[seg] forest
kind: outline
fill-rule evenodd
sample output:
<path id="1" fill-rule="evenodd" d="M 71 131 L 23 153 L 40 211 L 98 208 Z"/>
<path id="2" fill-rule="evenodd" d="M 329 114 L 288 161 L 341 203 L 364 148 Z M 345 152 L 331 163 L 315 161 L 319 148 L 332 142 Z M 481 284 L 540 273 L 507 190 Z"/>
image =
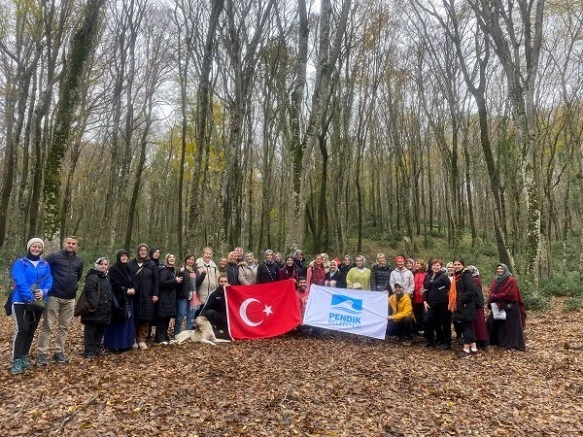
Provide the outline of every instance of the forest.
<path id="1" fill-rule="evenodd" d="M 240 244 L 251 250 L 302 248 L 307 251 L 361 252 L 364 239 L 382 241 L 410 255 L 430 249 L 434 238 L 445 238 L 451 257 L 463 250 L 486 251 L 532 280 L 534 287 L 558 268 L 553 248 L 568 247 L 577 254 L 560 268 L 583 275 L 583 176 L 583 104 L 583 2 L 579 0 L 210 0 L 0 0 L 0 245 L 7 260 L 21 254 L 25 240 L 36 235 L 57 243 L 67 235 L 78 235 L 84 246 L 109 251 L 147 241 L 185 253 L 209 245 L 221 252 Z"/>

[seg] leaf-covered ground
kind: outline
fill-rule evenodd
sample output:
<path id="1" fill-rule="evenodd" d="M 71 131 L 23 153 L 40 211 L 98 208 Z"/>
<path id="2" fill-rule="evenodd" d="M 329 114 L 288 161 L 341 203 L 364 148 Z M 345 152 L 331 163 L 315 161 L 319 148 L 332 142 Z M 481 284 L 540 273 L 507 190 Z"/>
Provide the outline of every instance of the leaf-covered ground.
<path id="1" fill-rule="evenodd" d="M 215 347 L 190 343 L 179 346 L 153 346 L 146 350 L 106 356 L 94 361 L 85 361 L 78 353 L 82 346 L 82 328 L 76 318 L 72 327 L 69 355 L 73 359 L 69 365 L 52 364 L 43 368 L 35 367 L 21 375 L 11 376 L 8 367 L 14 325 L 10 318 L 2 317 L 0 321 L 1 359 L 5 364 L 0 375 L 0 435 L 82 435 L 301 436 L 462 435 L 507 435 L 512 436 L 583 435 L 583 350 L 564 350 L 563 341 L 583 342 L 583 325 L 578 314 L 554 311 L 529 315 L 527 329 L 527 353 L 489 349 L 476 359 L 458 360 L 459 345 L 450 352 L 424 348 L 422 339 L 417 339 L 410 348 L 393 341 L 381 341 L 339 334 L 327 334 L 318 338 L 290 335 L 270 340 L 236 342 Z"/>

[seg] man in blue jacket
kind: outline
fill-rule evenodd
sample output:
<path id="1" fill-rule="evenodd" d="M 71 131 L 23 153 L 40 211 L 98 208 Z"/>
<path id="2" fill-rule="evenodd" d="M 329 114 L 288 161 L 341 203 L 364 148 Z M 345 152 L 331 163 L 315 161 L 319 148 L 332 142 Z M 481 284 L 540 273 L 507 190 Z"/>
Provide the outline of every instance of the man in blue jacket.
<path id="1" fill-rule="evenodd" d="M 50 266 L 53 279 L 53 284 L 48 295 L 48 301 L 43 314 L 43 322 L 39 332 L 38 343 L 38 365 L 43 366 L 49 364 L 49 348 L 52 328 L 56 328 L 53 359 L 57 363 L 67 364 L 69 360 L 65 353 L 65 346 L 67 339 L 69 326 L 74 316 L 75 300 L 79 281 L 83 271 L 83 263 L 76 253 L 78 242 L 77 237 L 69 236 L 64 239 L 62 250 L 51 253 L 45 259 Z"/>

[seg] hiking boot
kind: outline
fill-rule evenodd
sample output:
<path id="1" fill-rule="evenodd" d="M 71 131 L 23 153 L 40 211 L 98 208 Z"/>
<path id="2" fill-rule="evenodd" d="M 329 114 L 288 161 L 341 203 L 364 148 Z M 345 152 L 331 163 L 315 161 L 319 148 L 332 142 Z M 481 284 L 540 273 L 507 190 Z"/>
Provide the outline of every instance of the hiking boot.
<path id="1" fill-rule="evenodd" d="M 46 366 L 50 363 L 49 362 L 47 355 L 43 353 L 39 353 L 37 359 L 37 365 L 42 366 Z"/>
<path id="2" fill-rule="evenodd" d="M 21 357 L 22 368 L 25 369 L 29 368 L 31 366 L 31 362 L 29 361 L 28 356 L 25 355 Z"/>
<path id="3" fill-rule="evenodd" d="M 11 366 L 11 373 L 14 375 L 22 373 L 24 369 L 23 366 L 22 359 L 18 358 L 17 358 L 13 360 Z"/>
<path id="4" fill-rule="evenodd" d="M 470 352 L 462 351 L 458 356 L 458 358 L 462 359 L 466 359 L 471 357 L 472 355 L 472 353 Z"/>
<path id="5" fill-rule="evenodd" d="M 53 355 L 53 360 L 58 363 L 62 364 L 66 364 L 69 363 L 69 358 L 65 356 L 66 355 L 62 352 L 58 352 Z"/>

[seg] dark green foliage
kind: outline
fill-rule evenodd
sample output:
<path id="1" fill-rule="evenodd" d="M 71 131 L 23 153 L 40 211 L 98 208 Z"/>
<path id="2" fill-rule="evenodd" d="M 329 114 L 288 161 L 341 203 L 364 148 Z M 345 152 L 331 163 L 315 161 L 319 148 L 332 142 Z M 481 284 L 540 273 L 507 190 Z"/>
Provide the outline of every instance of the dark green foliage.
<path id="1" fill-rule="evenodd" d="M 574 312 L 579 311 L 579 310 L 581 306 L 581 302 L 582 300 L 580 296 L 574 296 L 567 299 L 566 299 L 564 303 L 564 307 L 565 311 Z"/>

